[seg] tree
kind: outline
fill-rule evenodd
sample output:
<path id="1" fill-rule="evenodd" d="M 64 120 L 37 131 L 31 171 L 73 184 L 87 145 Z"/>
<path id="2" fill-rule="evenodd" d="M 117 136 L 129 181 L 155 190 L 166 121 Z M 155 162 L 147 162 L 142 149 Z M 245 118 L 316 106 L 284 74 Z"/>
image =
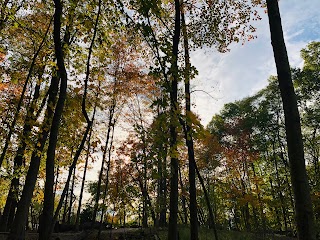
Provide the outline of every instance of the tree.
<path id="1" fill-rule="evenodd" d="M 190 240 L 198 240 L 198 221 L 197 212 L 196 189 L 196 180 L 195 176 L 196 171 L 196 167 L 193 138 L 192 127 L 191 114 L 191 95 L 190 90 L 191 70 L 191 66 L 189 52 L 189 45 L 188 41 L 189 41 L 187 34 L 187 29 L 185 19 L 184 6 L 182 6 L 181 13 L 182 35 L 183 35 L 185 66 L 184 78 L 185 86 L 185 121 L 183 122 L 183 126 L 185 133 L 185 139 L 188 150 L 189 170 L 189 182 L 190 188 L 189 186 L 190 200 Z"/>
<path id="2" fill-rule="evenodd" d="M 315 238 L 314 219 L 309 186 L 306 170 L 302 137 L 300 119 L 295 92 L 293 86 L 291 74 L 287 52 L 283 36 L 283 33 L 279 8 L 277 0 L 267 0 L 267 5 L 270 29 L 271 39 L 277 70 L 280 91 L 284 110 L 286 131 L 287 143 L 290 165 L 291 178 L 295 201 L 296 219 L 298 234 L 299 239 L 307 239 L 311 240 Z"/>
<path id="3" fill-rule="evenodd" d="M 46 170 L 45 192 L 44 199 L 44 203 L 42 217 L 40 220 L 39 234 L 39 238 L 44 239 L 50 239 L 51 232 L 50 230 L 51 224 L 51 220 L 53 216 L 54 208 L 54 175 L 55 155 L 60 123 L 64 107 L 64 105 L 67 93 L 67 72 L 65 66 L 64 59 L 64 55 L 60 36 L 61 24 L 62 11 L 63 7 L 60 0 L 54 0 L 55 7 L 54 24 L 54 36 L 55 55 L 57 60 L 58 74 L 60 80 L 60 84 L 59 97 L 55 108 L 50 130 L 49 144 L 47 149 Z"/>

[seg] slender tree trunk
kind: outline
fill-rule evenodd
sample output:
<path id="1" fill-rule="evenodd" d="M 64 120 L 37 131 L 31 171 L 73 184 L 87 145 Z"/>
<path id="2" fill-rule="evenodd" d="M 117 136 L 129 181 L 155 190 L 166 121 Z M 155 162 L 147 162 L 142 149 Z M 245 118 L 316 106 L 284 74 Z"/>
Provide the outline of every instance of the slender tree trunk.
<path id="1" fill-rule="evenodd" d="M 6 231 L 10 230 L 15 213 L 17 205 L 19 192 L 19 185 L 20 178 L 18 173 L 22 165 L 25 161 L 24 157 L 24 153 L 27 147 L 27 143 L 34 123 L 37 118 L 38 113 L 34 114 L 36 103 L 40 95 L 40 82 L 38 82 L 35 87 L 33 96 L 32 101 L 27 111 L 26 118 L 24 122 L 24 126 L 23 128 L 22 135 L 14 160 L 14 168 L 13 173 L 14 177 L 11 182 L 9 191 L 4 209 L 3 217 L 1 218 L 0 225 L 0 231 Z M 44 106 L 42 103 L 38 111 L 41 112 Z M 43 74 L 43 70 L 39 74 L 39 81 Z M 45 103 L 46 97 L 43 100 Z"/>
<path id="2" fill-rule="evenodd" d="M 282 190 L 280 190 L 281 186 L 281 183 L 279 174 L 278 163 L 276 155 L 275 154 L 274 157 L 275 168 L 276 172 L 276 176 L 278 188 L 278 193 L 281 205 L 281 207 L 283 218 L 285 230 L 286 233 L 288 231 L 287 214 L 287 209 L 285 205 L 285 202 L 284 197 L 282 193 Z M 273 147 L 274 155 L 275 153 L 275 148 L 274 144 L 276 143 L 273 143 Z"/>
<path id="3" fill-rule="evenodd" d="M 262 200 L 260 191 L 259 186 L 257 182 L 255 182 L 255 186 L 258 197 L 259 207 L 260 215 L 262 222 L 262 230 L 264 235 L 266 232 L 266 220 L 265 215 L 263 209 L 264 211 L 264 206 Z M 253 163 L 251 163 L 252 170 L 254 175 L 254 178 L 256 178 L 256 174 L 255 167 Z"/>
<path id="4" fill-rule="evenodd" d="M 39 239 L 50 239 L 51 232 L 50 227 L 52 223 L 53 214 L 54 210 L 54 173 L 55 157 L 55 153 L 62 114 L 63 112 L 65 101 L 67 93 L 67 74 L 64 62 L 63 50 L 62 48 L 60 32 L 61 28 L 61 23 L 62 11 L 63 7 L 60 0 L 54 0 L 55 7 L 54 22 L 54 29 L 53 36 L 54 40 L 55 54 L 57 61 L 58 70 L 58 74 L 60 78 L 60 87 L 59 98 L 56 106 L 55 111 L 52 122 L 50 131 L 49 144 L 47 152 L 46 167 L 46 177 L 44 195 L 44 202 L 42 216 L 40 219 L 39 234 Z"/>
<path id="5" fill-rule="evenodd" d="M 75 174 L 76 168 L 74 168 L 73 171 L 73 175 L 71 187 L 70 198 L 69 203 L 68 218 L 67 223 L 70 224 L 71 224 L 72 211 L 72 207 L 74 199 L 73 197 L 74 195 L 75 180 L 76 176 Z"/>
<path id="6" fill-rule="evenodd" d="M 143 228 L 147 228 L 148 226 L 148 212 L 147 201 L 146 190 L 143 186 L 142 189 L 143 201 L 142 218 L 142 226 Z"/>
<path id="7" fill-rule="evenodd" d="M 94 210 L 93 215 L 92 224 L 95 222 L 99 204 L 101 188 L 103 175 L 105 161 L 110 138 L 110 135 L 113 127 L 113 121 L 115 106 L 113 103 L 109 110 L 109 118 L 107 134 L 105 146 L 105 148 L 103 152 L 102 161 L 99 176 L 97 188 L 97 193 L 95 201 Z"/>
<path id="8" fill-rule="evenodd" d="M 183 212 L 183 217 L 181 218 L 184 225 L 187 225 L 188 221 L 188 214 L 186 204 L 186 192 L 182 179 L 181 170 L 180 165 L 178 169 L 179 177 L 179 181 L 181 189 L 181 200 Z"/>
<path id="9" fill-rule="evenodd" d="M 177 216 L 178 210 L 178 163 L 177 140 L 178 108 L 178 101 L 177 97 L 178 93 L 178 80 L 179 76 L 178 69 L 178 56 L 179 48 L 178 50 L 180 35 L 180 0 L 175 0 L 175 20 L 173 41 L 171 73 L 172 77 L 170 93 L 170 152 L 171 160 L 170 193 L 170 207 L 169 205 L 170 212 L 169 221 L 168 236 L 168 240 L 178 240 Z"/>
<path id="10" fill-rule="evenodd" d="M 148 195 L 147 188 L 147 162 L 146 149 L 146 145 L 144 136 L 144 132 L 142 133 L 143 151 L 143 177 L 141 181 L 141 187 L 143 199 L 143 228 L 147 228 L 148 226 L 148 212 L 147 195 Z M 140 122 L 141 126 L 143 125 Z"/>
<path id="11" fill-rule="evenodd" d="M 64 204 L 63 215 L 62 219 L 62 223 L 66 223 L 68 208 L 67 209 L 68 202 L 69 188 L 67 188 L 65 196 Z"/>
<path id="12" fill-rule="evenodd" d="M 105 182 L 105 188 L 103 194 L 103 201 L 102 205 L 105 206 L 106 198 L 107 198 L 107 194 L 109 186 L 109 177 L 111 162 L 111 155 L 113 146 L 114 130 L 114 126 L 115 122 L 114 121 L 113 125 L 110 142 L 110 146 L 108 148 L 108 159 L 106 175 Z M 102 212 L 99 225 L 99 229 L 97 239 L 100 240 L 102 228 L 103 219 L 105 212 L 105 207 L 104 209 L 103 207 Z"/>
<path id="13" fill-rule="evenodd" d="M 191 66 L 189 54 L 189 46 L 186 26 L 185 19 L 184 10 L 182 7 L 181 15 L 183 39 L 184 39 L 185 65 L 185 74 L 184 72 L 185 88 L 186 120 L 185 119 L 186 127 L 186 131 L 185 136 L 186 144 L 188 149 L 189 171 L 189 181 L 190 187 L 189 185 L 190 201 L 190 240 L 198 240 L 198 225 L 197 212 L 196 189 L 196 176 L 195 165 L 194 148 L 192 132 L 191 109 L 191 105 L 190 82 L 190 76 Z"/>
<path id="14" fill-rule="evenodd" d="M 57 207 L 51 223 L 50 234 L 51 235 L 56 221 L 59 215 L 59 213 L 62 207 L 67 191 L 69 187 L 70 182 L 73 171 L 76 166 L 77 163 L 82 150 L 83 150 L 90 128 L 91 130 L 92 125 L 92 121 L 89 121 L 86 129 L 83 135 L 83 137 L 79 146 L 77 150 L 73 159 L 72 163 L 69 168 L 68 175 L 65 186 L 61 194 L 61 196 Z"/>
<path id="15" fill-rule="evenodd" d="M 285 151 L 285 147 L 283 142 L 281 139 L 280 132 L 280 128 L 278 128 L 277 131 L 277 137 L 279 145 L 280 151 L 279 156 L 282 161 L 284 166 L 286 170 L 284 174 L 286 179 L 285 182 L 288 187 L 289 195 L 290 199 L 291 207 L 294 213 L 294 201 L 292 192 L 292 188 L 288 179 L 288 174 L 289 174 L 287 170 L 290 170 L 290 167 L 286 158 L 284 157 L 286 156 Z M 277 118 L 280 119 L 280 111 L 277 111 Z M 279 120 L 278 121 L 279 123 Z"/>
<path id="16" fill-rule="evenodd" d="M 29 206 L 30 206 L 34 188 L 36 183 L 38 173 L 40 165 L 41 156 L 49 133 L 48 126 L 50 126 L 51 120 L 53 116 L 53 107 L 55 106 L 56 98 L 58 90 L 59 80 L 56 76 L 52 77 L 51 85 L 49 91 L 49 96 L 46 113 L 40 130 L 37 143 L 34 150 L 32 154 L 30 163 L 24 186 L 20 200 L 18 204 L 14 222 L 7 240 L 19 240 L 25 238 L 25 225 Z"/>
<path id="17" fill-rule="evenodd" d="M 11 137 L 14 131 L 15 126 L 21 109 L 25 93 L 26 92 L 29 81 L 32 75 L 36 60 L 46 40 L 48 32 L 49 32 L 52 20 L 51 18 L 50 21 L 46 31 L 42 40 L 37 50 L 34 55 L 29 69 L 28 74 L 23 87 L 19 101 L 15 112 L 13 120 L 9 128 L 9 132 L 6 138 L 4 148 L 3 146 L 2 152 L 0 156 L 0 169 L 1 167 L 6 154 L 7 149 L 8 149 Z"/>
<path id="18" fill-rule="evenodd" d="M 59 165 L 60 160 L 58 159 L 57 165 L 56 168 L 55 180 L 54 187 L 54 196 L 55 198 L 59 182 L 59 172 L 60 166 L 59 168 L 60 163 Z"/>
<path id="19" fill-rule="evenodd" d="M 299 240 L 315 240 L 315 231 L 313 211 L 305 163 L 300 120 L 296 97 L 293 86 L 290 67 L 286 48 L 284 40 L 280 14 L 279 8 L 277 0 L 267 0 L 267 5 L 272 44 L 277 70 L 280 91 L 284 109 L 286 133 L 288 152 L 289 157 L 291 178 L 294 195 L 296 219 L 298 235 Z"/>
<path id="20" fill-rule="evenodd" d="M 80 144 L 77 150 L 72 163 L 69 169 L 68 175 L 67 179 L 66 184 L 61 195 L 61 197 L 51 223 L 50 232 L 49 238 L 50 237 L 53 230 L 56 220 L 57 219 L 61 208 L 63 203 L 64 198 L 70 183 L 71 177 L 73 170 L 75 170 L 79 157 L 83 149 L 89 133 L 92 127 L 93 121 L 95 114 L 95 109 L 94 111 L 92 119 L 90 120 L 87 113 L 86 108 L 87 93 L 88 87 L 88 82 L 90 74 L 90 64 L 91 56 L 93 49 L 93 45 L 95 40 L 97 29 L 101 8 L 101 0 L 99 0 L 97 17 L 95 23 L 94 27 L 94 31 L 91 43 L 89 47 L 88 57 L 87 59 L 86 68 L 86 72 L 84 84 L 84 93 L 82 99 L 82 113 L 87 123 L 87 126 L 84 134 Z M 69 36 L 64 35 L 67 40 L 66 42 L 69 42 Z M 73 198 L 71 194 L 70 199 Z M 56 1 L 61 1 L 59 0 L 53 0 Z"/>
<path id="21" fill-rule="evenodd" d="M 213 229 L 214 233 L 215 239 L 218 240 L 218 236 L 216 227 L 215 220 L 212 208 L 210 202 L 208 193 L 204 183 L 204 181 L 200 173 L 196 163 L 195 164 L 195 169 L 201 185 L 203 189 L 207 206 L 209 211 L 209 220 L 210 222 L 209 227 Z"/>
<path id="22" fill-rule="evenodd" d="M 158 169 L 159 178 L 157 182 L 158 193 L 157 194 L 157 204 L 159 208 L 159 210 L 157 213 L 157 222 L 156 226 L 159 227 L 164 227 L 166 223 L 166 209 L 165 202 L 166 204 L 165 194 L 166 180 L 164 175 L 165 171 L 165 163 L 166 153 L 164 153 L 165 150 L 162 145 L 163 144 L 162 142 L 158 149 Z"/>
<path id="23" fill-rule="evenodd" d="M 276 206 L 274 210 L 275 210 L 275 211 L 277 222 L 277 224 L 279 231 L 282 231 L 282 224 L 279 216 L 280 216 L 279 210 Z M 277 200 L 275 192 L 273 185 L 273 183 L 271 177 L 269 179 L 271 190 L 272 197 L 275 201 Z"/>
<path id="24" fill-rule="evenodd" d="M 76 231 L 79 231 L 80 219 L 80 214 L 82 205 L 82 201 L 84 188 L 86 176 L 89 159 L 90 153 L 91 142 L 92 128 L 91 128 L 88 139 L 87 144 L 87 151 L 86 158 L 83 175 L 81 187 L 78 206 L 76 217 Z"/>
<path id="25" fill-rule="evenodd" d="M 167 150 L 165 146 L 165 149 L 161 148 L 160 152 L 164 151 L 163 152 L 164 154 L 160 157 L 158 165 L 158 169 L 160 177 L 159 180 L 159 227 L 163 227 L 166 226 L 166 216 L 167 210 L 166 206 L 167 192 L 167 178 L 166 169 L 167 161 L 166 163 L 167 154 Z"/>

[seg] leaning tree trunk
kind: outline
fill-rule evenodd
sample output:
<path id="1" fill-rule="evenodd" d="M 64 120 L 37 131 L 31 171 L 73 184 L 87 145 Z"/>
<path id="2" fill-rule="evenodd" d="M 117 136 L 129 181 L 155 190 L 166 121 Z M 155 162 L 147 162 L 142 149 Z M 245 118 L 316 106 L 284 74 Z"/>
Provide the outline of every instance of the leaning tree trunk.
<path id="1" fill-rule="evenodd" d="M 14 115 L 13 120 L 9 128 L 9 132 L 5 140 L 5 144 L 2 150 L 2 152 L 0 156 L 0 168 L 2 164 L 6 154 L 7 149 L 8 149 L 11 138 L 15 128 L 16 122 L 18 119 L 19 114 L 21 109 L 25 93 L 26 92 L 29 81 L 32 76 L 35 64 L 36 64 L 36 60 L 45 43 L 51 24 L 52 20 L 52 18 L 51 18 L 48 26 L 44 36 L 37 50 L 34 55 L 29 69 L 28 74 L 23 87 L 18 104 Z"/>
<path id="2" fill-rule="evenodd" d="M 76 217 L 76 221 L 75 226 L 76 224 L 76 231 L 79 231 L 80 223 L 80 216 L 82 204 L 82 200 L 83 196 L 85 182 L 86 176 L 87 171 L 88 167 L 90 153 L 91 143 L 92 129 L 91 127 L 90 132 L 88 137 L 87 146 L 87 150 L 85 164 L 84 169 L 81 186 L 80 192 L 79 199 L 78 207 Z"/>
<path id="3" fill-rule="evenodd" d="M 191 109 L 190 79 L 191 67 L 190 59 L 189 54 L 189 47 L 185 18 L 184 12 L 183 8 L 181 12 L 182 28 L 183 38 L 184 42 L 185 62 L 185 70 L 184 74 L 185 88 L 185 102 L 186 106 L 185 111 L 186 111 L 185 115 L 186 115 L 185 123 L 186 127 L 185 138 L 188 151 L 189 169 L 189 181 L 190 205 L 190 240 L 198 240 L 198 223 L 197 212 L 196 189 L 196 178 L 195 163 L 194 148 L 192 132 Z"/>
<path id="4" fill-rule="evenodd" d="M 314 219 L 307 174 L 306 170 L 302 137 L 300 119 L 295 92 L 294 91 L 287 52 L 284 40 L 280 14 L 277 0 L 267 0 L 267 5 L 272 44 L 277 70 L 278 78 L 285 118 L 286 136 L 290 166 L 291 180 L 293 188 L 298 236 L 299 240 L 316 240 L 315 236 Z"/>
<path id="5" fill-rule="evenodd" d="M 32 101 L 29 108 L 28 108 L 20 141 L 14 160 L 14 164 L 13 173 L 14 177 L 11 182 L 9 191 L 3 213 L 0 223 L 0 231 L 4 232 L 10 230 L 16 209 L 18 200 L 18 196 L 20 181 L 19 171 L 24 161 L 24 153 L 26 149 L 28 140 L 31 132 L 32 127 L 36 119 L 34 113 L 36 101 L 37 101 L 40 95 L 40 83 L 38 82 L 35 87 Z M 43 73 L 42 71 L 39 78 L 41 78 Z"/>
<path id="6" fill-rule="evenodd" d="M 207 206 L 209 211 L 209 222 L 210 220 L 209 228 L 212 229 L 213 229 L 215 238 L 215 240 L 218 240 L 218 236 L 216 226 L 215 220 L 212 207 L 211 206 L 209 198 L 209 195 L 204 183 L 204 181 L 200 173 L 196 163 L 195 164 L 195 169 L 201 185 L 203 189 Z"/>
<path id="7" fill-rule="evenodd" d="M 68 191 L 71 178 L 74 168 L 75 168 L 78 161 L 80 155 L 83 149 L 88 135 L 92 125 L 92 121 L 89 121 L 85 131 L 82 138 L 81 142 L 76 152 L 72 162 L 69 168 L 65 186 L 61 194 L 61 196 L 57 207 L 55 211 L 53 218 L 52 222 L 51 220 L 50 234 L 52 234 L 53 228 L 63 204 L 67 191 Z"/>
<path id="8" fill-rule="evenodd" d="M 35 148 L 32 154 L 30 163 L 24 186 L 20 200 L 18 204 L 16 213 L 10 233 L 7 240 L 19 240 L 25 238 L 25 224 L 27 219 L 28 209 L 32 200 L 33 192 L 35 186 L 40 165 L 41 156 L 49 133 L 49 128 L 53 115 L 53 107 L 55 106 L 57 93 L 58 91 L 59 79 L 55 76 L 52 77 L 51 85 L 49 91 L 49 96 L 48 100 L 46 113 L 41 127 L 39 131 L 38 140 L 35 146 Z"/>
<path id="9" fill-rule="evenodd" d="M 44 201 L 42 217 L 40 218 L 39 235 L 39 239 L 50 239 L 50 227 L 53 216 L 54 208 L 54 169 L 55 153 L 57 142 L 60 125 L 60 122 L 62 115 L 66 98 L 67 90 L 67 74 L 64 62 L 63 51 L 60 37 L 61 23 L 62 10 L 63 6 L 60 0 L 54 0 L 55 7 L 54 22 L 54 29 L 53 36 L 54 40 L 55 54 L 57 61 L 58 70 L 58 74 L 60 78 L 60 87 L 59 98 L 56 106 L 55 111 L 52 122 L 50 131 L 49 144 L 47 152 L 46 167 L 46 177 L 44 195 Z"/>
<path id="10" fill-rule="evenodd" d="M 114 120 L 114 115 L 115 107 L 116 103 L 115 102 L 110 106 L 109 113 L 109 118 L 107 134 L 104 151 L 103 152 L 102 160 L 101 165 L 98 182 L 97 188 L 97 192 L 95 200 L 93 215 L 92 222 L 92 227 L 96 220 L 96 216 L 98 211 L 99 203 L 101 196 L 101 191 L 102 181 L 104 169 L 104 165 L 106 160 L 107 152 L 108 147 L 110 139 L 110 135 L 112 132 L 112 128 L 114 128 L 114 123 L 113 118 Z"/>
<path id="11" fill-rule="evenodd" d="M 105 188 L 104 190 L 102 200 L 103 198 L 102 206 L 105 206 L 105 204 L 107 197 L 109 180 L 109 176 L 111 163 L 111 156 L 113 145 L 114 129 L 115 131 L 114 126 L 112 129 L 112 130 L 110 142 L 110 146 L 108 148 L 108 160 L 106 173 L 105 182 Z M 99 225 L 99 229 L 97 237 L 97 240 L 100 240 L 104 217 L 105 211 L 105 207 L 104 209 L 103 207 L 102 212 Z M 115 125 L 115 120 L 113 123 L 113 126 Z"/>
<path id="12" fill-rule="evenodd" d="M 76 168 L 74 168 L 73 171 L 72 183 L 71 185 L 70 196 L 69 203 L 67 223 L 68 224 L 70 225 L 71 224 L 72 208 L 73 203 L 74 199 L 73 197 L 74 195 L 75 182 L 76 176 Z"/>

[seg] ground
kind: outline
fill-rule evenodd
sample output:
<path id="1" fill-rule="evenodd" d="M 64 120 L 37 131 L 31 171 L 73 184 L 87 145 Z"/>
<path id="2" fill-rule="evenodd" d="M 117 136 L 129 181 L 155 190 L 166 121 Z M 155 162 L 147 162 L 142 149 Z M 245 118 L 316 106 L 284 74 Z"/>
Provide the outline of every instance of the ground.
<path id="1" fill-rule="evenodd" d="M 101 235 L 100 240 L 167 240 L 167 233 L 166 229 L 159 230 L 151 229 L 129 228 L 121 228 L 117 229 L 109 230 L 102 231 Z M 264 236 L 260 234 L 242 232 L 230 231 L 218 231 L 219 240 L 296 240 L 296 238 L 287 237 L 275 234 L 269 234 Z M 75 232 L 59 233 L 54 233 L 52 239 L 53 240 L 97 240 L 98 231 L 96 229 L 95 231 L 74 233 Z M 199 240 L 214 240 L 214 237 L 212 231 L 208 229 L 201 229 L 199 236 Z M 180 228 L 179 231 L 180 240 L 185 240 L 189 239 L 189 230 L 186 228 Z M 38 233 L 28 233 L 26 240 L 37 240 Z M 7 233 L 0 233 L 0 240 L 6 240 Z"/>

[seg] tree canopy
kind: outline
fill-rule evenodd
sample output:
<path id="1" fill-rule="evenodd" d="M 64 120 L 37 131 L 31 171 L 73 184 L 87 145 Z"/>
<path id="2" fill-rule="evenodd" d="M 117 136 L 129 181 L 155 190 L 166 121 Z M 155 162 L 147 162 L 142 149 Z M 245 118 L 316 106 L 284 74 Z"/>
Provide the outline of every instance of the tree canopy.
<path id="1" fill-rule="evenodd" d="M 267 235 L 273 233 L 302 236 L 299 201 L 308 196 L 297 197 L 296 175 L 291 153 L 285 93 L 281 87 L 281 71 L 275 76 L 270 76 L 268 85 L 253 95 L 237 101 L 225 104 L 221 112 L 213 116 L 208 126 L 203 126 L 193 104 L 192 84 L 199 71 L 191 63 L 193 51 L 202 48 L 213 48 L 222 53 L 232 51 L 232 44 L 243 43 L 257 38 L 255 25 L 263 11 L 272 12 L 268 1 L 250 0 L 149 1 L 137 0 L 90 0 L 16 1 L 4 0 L 0 6 L 0 232 L 5 232 L 8 240 L 26 239 L 29 231 L 39 231 L 39 239 L 51 239 L 53 232 L 66 228 L 72 232 L 95 227 L 98 239 L 105 239 L 102 231 L 106 225 L 155 227 L 157 233 L 165 228 L 167 240 L 177 240 L 182 235 L 184 226 L 188 226 L 188 240 L 202 240 L 202 229 L 208 227 L 216 239 L 224 239 L 222 231 L 245 231 Z M 301 130 L 307 180 L 305 189 L 309 186 L 316 227 L 320 224 L 320 170 L 319 166 L 320 148 L 320 66 L 320 42 L 311 42 L 301 52 L 304 67 L 291 69 L 293 95 L 297 100 L 298 119 L 301 123 Z M 281 38 L 274 38 L 270 21 L 272 43 Z"/>

